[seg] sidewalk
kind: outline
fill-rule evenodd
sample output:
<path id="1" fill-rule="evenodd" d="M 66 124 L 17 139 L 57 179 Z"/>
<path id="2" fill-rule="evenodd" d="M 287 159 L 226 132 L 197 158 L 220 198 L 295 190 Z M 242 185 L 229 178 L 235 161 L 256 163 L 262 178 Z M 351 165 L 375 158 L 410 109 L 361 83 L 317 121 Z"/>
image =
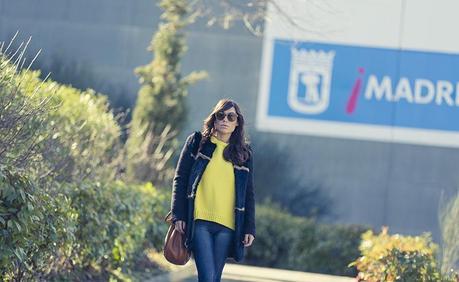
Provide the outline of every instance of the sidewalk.
<path id="1" fill-rule="evenodd" d="M 305 272 L 277 269 L 249 266 L 234 264 L 226 264 L 223 272 L 222 279 L 229 279 L 228 281 L 255 281 L 259 282 L 264 281 L 268 282 L 281 281 L 286 281 L 319 282 L 354 282 L 355 278 L 337 276 L 320 274 L 308 273 Z"/>
<path id="2" fill-rule="evenodd" d="M 298 282 L 354 282 L 355 278 L 338 276 L 319 274 L 296 271 L 250 266 L 228 263 L 227 263 L 224 268 L 222 276 L 222 282 Z M 161 275 L 150 280 L 147 282 L 165 282 L 172 281 L 193 282 L 198 281 L 194 261 L 190 260 L 185 266 L 181 267 L 176 271 Z"/>

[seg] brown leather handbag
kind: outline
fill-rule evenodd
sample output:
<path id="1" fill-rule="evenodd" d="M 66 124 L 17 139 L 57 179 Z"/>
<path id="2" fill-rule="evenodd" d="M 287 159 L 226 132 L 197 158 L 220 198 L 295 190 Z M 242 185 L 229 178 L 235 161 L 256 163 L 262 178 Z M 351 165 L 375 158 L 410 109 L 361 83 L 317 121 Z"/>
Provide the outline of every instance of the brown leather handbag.
<path id="1" fill-rule="evenodd" d="M 175 229 L 175 226 L 172 221 L 171 211 L 165 216 L 165 221 L 170 224 L 168 231 L 165 238 L 164 249 L 164 257 L 171 263 L 177 265 L 182 265 L 186 264 L 189 260 L 191 255 L 190 251 L 186 248 L 184 244 L 185 240 L 185 234 L 180 233 L 179 231 Z"/>

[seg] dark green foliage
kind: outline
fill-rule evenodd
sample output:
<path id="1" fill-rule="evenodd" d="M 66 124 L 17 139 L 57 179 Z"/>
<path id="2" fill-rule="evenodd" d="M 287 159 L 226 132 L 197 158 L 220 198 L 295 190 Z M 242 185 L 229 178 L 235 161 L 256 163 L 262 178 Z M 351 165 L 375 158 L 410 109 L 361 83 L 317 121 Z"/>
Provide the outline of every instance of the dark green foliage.
<path id="1" fill-rule="evenodd" d="M 129 272 L 136 260 L 147 247 L 161 249 L 163 237 L 166 232 L 167 225 L 162 221 L 167 209 L 164 205 L 166 201 L 166 195 L 160 193 L 151 184 L 139 185 L 128 185 L 122 182 L 116 182 L 108 184 L 86 182 L 79 185 L 67 185 L 64 189 L 71 200 L 71 207 L 78 212 L 75 237 L 78 244 L 73 248 L 72 264 L 81 269 L 86 269 L 95 265 L 100 266 L 104 270 L 114 270 L 119 268 L 123 271 Z"/>
<path id="2" fill-rule="evenodd" d="M 65 265 L 70 253 L 71 246 L 76 242 L 74 237 L 76 213 L 71 207 L 67 197 L 61 194 L 53 195 L 36 186 L 32 181 L 22 173 L 17 172 L 12 169 L 0 166 L 0 275 L 5 281 L 14 280 L 20 281 L 43 276 Z"/>
<path id="3" fill-rule="evenodd" d="M 77 281 L 119 279 L 130 272 L 136 261 L 145 257 L 144 250 L 150 248 L 161 248 L 167 226 L 163 220 L 167 207 L 166 195 L 157 191 L 151 184 L 132 185 L 114 181 L 118 172 L 116 158 L 120 156 L 119 127 L 113 114 L 109 111 L 106 98 L 89 89 L 82 91 L 50 81 L 43 82 L 39 78 L 39 72 L 22 71 L 16 74 L 15 68 L 0 52 L 0 187 L 0 280 L 7 281 L 56 280 Z"/>
<path id="4" fill-rule="evenodd" d="M 347 266 L 349 262 L 355 259 L 359 254 L 358 247 L 360 243 L 360 236 L 367 228 L 360 226 L 331 225 L 319 223 L 312 219 L 294 216 L 270 202 L 256 207 L 257 236 L 254 243 L 254 247 L 248 248 L 247 263 L 255 265 L 312 272 L 342 275 L 355 275 L 355 270 Z"/>
<path id="5" fill-rule="evenodd" d="M 6 281 L 36 278 L 51 279 L 63 279 L 89 270 L 93 278 L 107 276 L 110 272 L 118 270 L 122 273 L 129 273 L 137 260 L 143 256 L 143 251 L 147 248 L 162 249 L 162 242 L 168 226 L 162 221 L 167 208 L 165 204 L 167 195 L 161 193 L 150 184 L 140 185 L 127 185 L 121 182 L 106 184 L 84 182 L 78 185 L 66 184 L 55 188 L 59 193 L 41 190 L 22 174 L 0 167 L 0 235 L 0 275 Z"/>

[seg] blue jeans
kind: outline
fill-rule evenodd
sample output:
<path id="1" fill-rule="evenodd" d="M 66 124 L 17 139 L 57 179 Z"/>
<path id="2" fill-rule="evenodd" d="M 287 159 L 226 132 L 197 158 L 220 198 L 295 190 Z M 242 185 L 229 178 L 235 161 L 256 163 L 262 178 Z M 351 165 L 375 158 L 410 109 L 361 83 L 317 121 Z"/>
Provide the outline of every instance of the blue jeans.
<path id="1" fill-rule="evenodd" d="M 193 255 L 197 269 L 199 282 L 209 282 L 220 281 L 225 262 L 232 244 L 233 243 L 234 231 L 227 227 L 217 223 L 209 221 L 197 219 L 195 222 L 193 241 Z"/>

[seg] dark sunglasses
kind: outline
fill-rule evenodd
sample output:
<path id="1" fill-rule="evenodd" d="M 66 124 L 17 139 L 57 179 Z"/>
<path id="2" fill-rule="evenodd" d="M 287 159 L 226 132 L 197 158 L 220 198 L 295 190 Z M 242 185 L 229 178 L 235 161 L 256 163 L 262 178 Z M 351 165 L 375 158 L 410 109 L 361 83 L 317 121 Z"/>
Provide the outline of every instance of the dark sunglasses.
<path id="1" fill-rule="evenodd" d="M 237 119 L 238 115 L 237 114 L 233 112 L 226 114 L 225 113 L 220 111 L 220 112 L 215 113 L 215 115 L 216 119 L 220 121 L 223 120 L 227 115 L 229 123 L 230 122 L 234 122 Z"/>

